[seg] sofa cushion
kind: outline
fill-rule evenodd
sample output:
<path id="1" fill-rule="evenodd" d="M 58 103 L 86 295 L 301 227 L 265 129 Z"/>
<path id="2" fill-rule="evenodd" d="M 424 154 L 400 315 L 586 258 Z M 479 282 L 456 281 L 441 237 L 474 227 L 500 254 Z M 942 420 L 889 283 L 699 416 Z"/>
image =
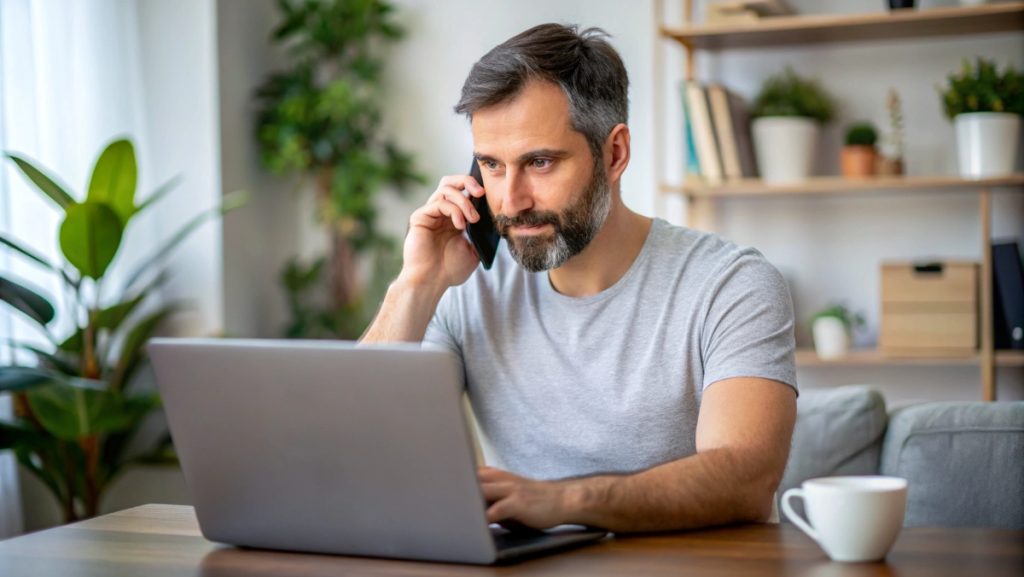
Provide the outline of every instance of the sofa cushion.
<path id="1" fill-rule="evenodd" d="M 906 526 L 927 526 L 998 527 L 1024 529 L 1024 402 L 943 402 L 908 406 L 890 414 L 889 429 L 883 447 L 881 474 L 905 477 L 909 481 Z"/>
<path id="2" fill-rule="evenodd" d="M 832 389 L 802 390 L 797 402 L 797 417 L 789 459 L 778 493 L 780 497 L 785 490 L 798 486 L 805 480 L 818 477 L 840 475 L 877 474 L 883 437 L 886 429 L 887 416 L 884 398 L 877 390 L 867 386 L 845 386 Z"/>

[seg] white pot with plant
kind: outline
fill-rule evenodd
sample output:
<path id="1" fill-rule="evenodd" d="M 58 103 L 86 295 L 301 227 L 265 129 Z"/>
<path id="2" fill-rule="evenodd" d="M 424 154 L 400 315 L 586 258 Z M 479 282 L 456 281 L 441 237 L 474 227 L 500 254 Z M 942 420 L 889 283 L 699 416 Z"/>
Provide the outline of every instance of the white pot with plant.
<path id="1" fill-rule="evenodd" d="M 853 329 L 863 324 L 865 319 L 859 314 L 851 313 L 844 305 L 835 304 L 814 314 L 812 322 L 812 331 L 815 349 L 818 357 L 825 360 L 841 358 L 848 353 Z"/>
<path id="2" fill-rule="evenodd" d="M 752 125 L 755 153 L 762 179 L 769 183 L 785 183 L 803 180 L 812 175 L 818 147 L 820 126 L 830 121 L 834 115 L 834 102 L 816 81 L 802 78 L 788 67 L 784 72 L 768 79 L 755 100 L 752 112 L 753 120 Z"/>
<path id="3" fill-rule="evenodd" d="M 941 94 L 946 115 L 954 122 L 960 176 L 967 178 L 983 178 L 1013 174 L 1020 136 L 1021 118 L 1024 113 L 1024 74 L 1008 67 L 1000 74 L 994 61 L 978 58 L 974 65 L 965 59 L 961 73 L 948 76 L 948 84 Z"/>

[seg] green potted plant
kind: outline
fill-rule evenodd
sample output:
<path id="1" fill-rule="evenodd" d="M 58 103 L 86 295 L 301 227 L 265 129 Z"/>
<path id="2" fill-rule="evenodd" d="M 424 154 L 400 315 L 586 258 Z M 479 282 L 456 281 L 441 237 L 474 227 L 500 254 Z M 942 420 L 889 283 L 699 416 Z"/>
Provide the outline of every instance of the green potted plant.
<path id="1" fill-rule="evenodd" d="M 6 272 L 0 276 L 0 301 L 32 323 L 47 344 L 42 345 L 13 341 L 0 344 L 9 348 L 16 365 L 0 366 L 0 393 L 13 397 L 14 419 L 0 421 L 0 450 L 12 450 L 21 466 L 40 481 L 59 502 L 65 522 L 97 515 L 105 490 L 129 464 L 141 461 L 173 461 L 168 435 L 146 455 L 133 455 L 126 449 L 145 418 L 160 405 L 158 395 L 138 389 L 133 379 L 145 362 L 145 344 L 165 320 L 181 307 L 176 303 L 160 305 L 154 295 L 166 278 L 165 258 L 201 224 L 241 204 L 241 195 L 228 195 L 220 207 L 197 215 L 125 277 L 123 284 L 107 282 L 107 274 L 136 218 L 160 201 L 177 184 L 174 178 L 139 204 L 136 199 L 137 168 L 133 144 L 121 138 L 105 148 L 95 164 L 84 200 L 78 200 L 43 170 L 18 154 L 6 154 L 38 190 L 64 214 L 59 231 L 59 247 L 65 261 L 53 263 L 15 239 L 0 234 L 0 246 L 60 279 L 65 293 L 58 299 L 18 282 Z M 54 327 L 58 313 L 74 323 L 70 334 L 56 334 Z M 29 363 L 16 364 L 26 356 L 33 358 Z M 60 312 L 53 303 L 67 303 Z"/>
<path id="2" fill-rule="evenodd" d="M 973 65 L 965 58 L 961 71 L 948 77 L 946 88 L 940 88 L 945 114 L 955 125 L 960 175 L 967 178 L 982 178 L 1013 173 L 1020 133 L 1021 117 L 1024 113 L 1024 74 L 1009 67 L 1000 72 L 994 61 L 979 57 Z"/>
<path id="3" fill-rule="evenodd" d="M 375 198 L 383 190 L 405 191 L 409 185 L 425 182 L 415 169 L 412 157 L 384 135 L 381 126 L 381 46 L 400 38 L 403 32 L 393 21 L 393 5 L 381 0 L 277 0 L 283 18 L 273 33 L 273 41 L 285 47 L 291 55 L 289 68 L 271 75 L 256 92 L 256 134 L 264 166 L 273 172 L 300 175 L 300 184 L 311 180 L 316 196 L 316 217 L 327 237 L 328 255 L 309 264 L 293 259 L 280 274 L 293 317 L 286 334 L 293 337 L 357 338 L 374 312 L 379 295 L 369 293 L 357 277 L 359 259 L 371 257 L 376 274 L 369 287 L 382 287 L 382 278 L 390 279 L 397 270 L 397 242 L 378 231 Z"/>
<path id="4" fill-rule="evenodd" d="M 821 359 L 832 359 L 841 358 L 849 351 L 852 329 L 864 325 L 864 319 L 861 314 L 851 312 L 844 304 L 834 303 L 812 315 L 812 332 L 816 352 Z"/>
<path id="5" fill-rule="evenodd" d="M 790 182 L 803 180 L 812 174 L 818 142 L 820 125 L 827 123 L 834 117 L 835 106 L 832 98 L 816 81 L 803 78 L 787 67 L 785 71 L 766 80 L 754 102 L 752 112 L 752 129 L 757 160 L 764 180 L 771 183 Z"/>
<path id="6" fill-rule="evenodd" d="M 851 178 L 861 178 L 873 175 L 877 154 L 875 145 L 878 139 L 877 131 L 871 123 L 865 122 L 859 122 L 848 127 L 845 136 L 845 144 L 841 151 L 841 170 L 844 177 Z"/>

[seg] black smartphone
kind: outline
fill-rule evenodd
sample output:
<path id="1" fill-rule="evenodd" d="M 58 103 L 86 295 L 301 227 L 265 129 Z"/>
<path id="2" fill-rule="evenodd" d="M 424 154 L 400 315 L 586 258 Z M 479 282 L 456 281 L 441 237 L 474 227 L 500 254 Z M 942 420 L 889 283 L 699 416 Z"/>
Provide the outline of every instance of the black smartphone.
<path id="1" fill-rule="evenodd" d="M 489 270 L 493 263 L 500 238 L 485 196 L 477 197 L 469 196 L 470 200 L 481 218 L 475 223 L 468 222 L 466 233 L 475 249 L 482 265 L 485 270 Z M 483 187 L 483 181 L 478 162 L 474 157 L 469 174 Z"/>

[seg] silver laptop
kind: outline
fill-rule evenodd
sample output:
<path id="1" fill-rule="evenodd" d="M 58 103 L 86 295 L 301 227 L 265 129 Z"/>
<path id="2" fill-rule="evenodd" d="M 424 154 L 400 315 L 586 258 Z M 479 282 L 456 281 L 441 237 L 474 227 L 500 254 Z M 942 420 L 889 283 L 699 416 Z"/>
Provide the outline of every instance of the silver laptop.
<path id="1" fill-rule="evenodd" d="M 457 363 L 449 353 L 410 345 L 360 347 L 340 342 L 203 339 L 153 339 L 148 346 L 174 441 L 203 535 L 213 541 L 255 548 L 466 563 L 489 564 L 600 539 L 606 533 L 575 526 L 560 527 L 546 532 L 508 531 L 488 524 L 476 473 L 473 445 L 462 407 Z"/>

